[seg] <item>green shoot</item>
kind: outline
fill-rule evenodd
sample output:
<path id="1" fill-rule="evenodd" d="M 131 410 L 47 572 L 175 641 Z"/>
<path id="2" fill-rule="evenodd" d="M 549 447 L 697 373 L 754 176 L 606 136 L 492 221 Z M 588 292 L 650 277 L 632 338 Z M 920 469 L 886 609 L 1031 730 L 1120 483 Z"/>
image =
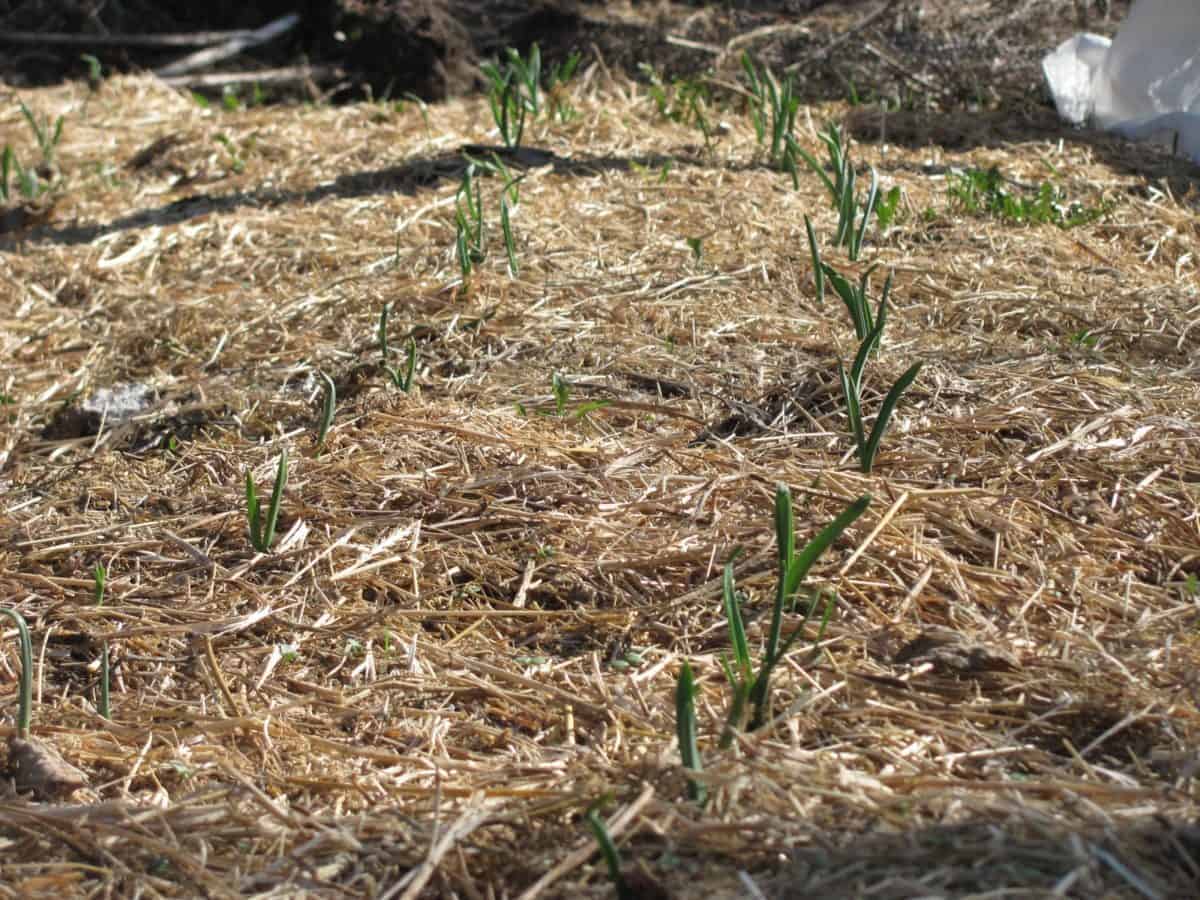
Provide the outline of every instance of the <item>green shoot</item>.
<path id="1" fill-rule="evenodd" d="M 560 418 L 564 415 L 570 392 L 569 384 L 557 372 L 552 375 L 552 391 L 555 402 L 556 413 Z"/>
<path id="2" fill-rule="evenodd" d="M 677 733 L 682 764 L 685 768 L 695 772 L 701 772 L 702 766 L 697 741 L 697 725 L 695 709 L 695 698 L 696 686 L 690 665 L 686 660 L 680 670 L 676 691 L 676 711 Z M 705 784 L 689 778 L 688 787 L 690 799 L 699 804 L 703 804 L 707 798 L 707 790 Z"/>
<path id="3" fill-rule="evenodd" d="M 61 139 L 64 122 L 63 116 L 59 115 L 52 125 L 48 117 L 39 120 L 23 101 L 18 101 L 22 114 L 31 128 L 42 157 L 42 165 L 52 171 L 55 167 L 55 158 L 58 146 Z"/>
<path id="4" fill-rule="evenodd" d="M 733 559 L 726 564 L 723 580 L 723 604 L 734 656 L 733 663 L 726 659 L 721 662 L 734 695 L 720 746 L 726 747 L 731 743 L 734 731 L 741 729 L 744 717 L 749 713 L 746 730 L 756 730 L 766 722 L 770 698 L 770 680 L 775 668 L 786 655 L 803 631 L 816 606 L 815 599 L 806 609 L 802 623 L 784 639 L 782 633 L 784 611 L 817 559 L 867 508 L 872 500 L 869 494 L 860 497 L 814 537 L 798 554 L 795 549 L 794 520 L 790 490 L 784 485 L 778 485 L 775 500 L 775 524 L 779 563 L 778 581 L 766 647 L 759 671 L 754 673 L 738 599 L 734 588 Z"/>
<path id="5" fill-rule="evenodd" d="M 799 100 L 795 95 L 793 81 L 790 73 L 781 83 L 767 67 L 758 67 L 748 53 L 744 52 L 741 59 L 742 68 L 746 75 L 751 97 L 751 114 L 757 140 L 760 146 L 766 142 L 768 121 L 770 125 L 770 138 L 769 157 L 772 164 L 795 174 L 792 137 Z"/>
<path id="6" fill-rule="evenodd" d="M 35 170 L 31 168 L 26 168 L 21 165 L 10 145 L 6 144 L 0 156 L 0 197 L 5 203 L 11 199 L 10 182 L 15 172 L 18 193 L 26 200 L 34 200 L 44 191 Z"/>
<path id="7" fill-rule="evenodd" d="M 825 292 L 825 276 L 815 232 L 809 217 L 805 215 L 804 219 L 813 268 L 817 305 L 823 307 Z"/>
<path id="8" fill-rule="evenodd" d="M 485 227 L 484 223 L 481 190 L 475 178 L 476 165 L 470 162 L 464 170 L 463 179 L 458 189 L 455 200 L 456 214 L 456 252 L 464 280 L 470 277 L 475 265 L 482 262 L 486 256 L 485 247 Z"/>
<path id="9" fill-rule="evenodd" d="M 100 680 L 99 712 L 104 719 L 111 719 L 110 696 L 110 681 L 109 648 L 106 640 L 102 649 Z M 106 567 L 98 563 L 93 569 L 94 587 L 94 596 L 97 606 L 103 606 L 108 572 Z"/>
<path id="10" fill-rule="evenodd" d="M 318 456 L 324 447 L 325 441 L 335 415 L 337 398 L 335 382 L 326 374 L 321 371 L 320 376 L 325 382 L 325 391 L 316 444 L 316 451 Z"/>
<path id="11" fill-rule="evenodd" d="M 585 817 L 592 830 L 603 855 L 610 878 L 613 883 L 618 900 L 635 900 L 637 896 L 624 877 L 619 853 L 608 832 L 606 823 L 601 819 L 598 809 L 603 800 L 594 804 L 587 810 Z"/>
<path id="12" fill-rule="evenodd" d="M 868 298 L 870 278 L 876 267 L 871 265 L 861 276 L 856 286 L 829 265 L 822 263 L 821 267 L 825 276 L 846 307 L 855 329 L 856 338 L 861 342 L 876 330 L 877 322 L 885 320 L 887 303 L 892 283 L 891 271 L 885 280 L 878 306 L 873 316 Z M 873 350 L 878 342 L 878 335 L 869 348 Z"/>
<path id="13" fill-rule="evenodd" d="M 88 73 L 87 78 L 90 90 L 94 91 L 98 90 L 103 78 L 103 73 L 102 66 L 99 60 L 95 55 L 85 53 L 80 55 L 80 59 L 85 63 L 88 69 Z"/>
<path id="14" fill-rule="evenodd" d="M 382 368 L 394 385 L 406 393 L 411 392 L 415 370 L 417 353 L 415 340 L 411 335 L 407 342 L 407 357 L 404 367 L 391 368 L 388 362 L 390 354 L 387 333 L 388 320 L 390 305 L 386 303 L 381 312 L 378 330 L 378 338 L 382 361 Z"/>
<path id="15" fill-rule="evenodd" d="M 274 540 L 280 504 L 287 478 L 287 451 L 285 447 L 280 456 L 276 476 L 265 519 L 263 519 L 261 507 L 252 473 L 247 469 L 245 477 L 245 487 L 249 533 L 252 545 L 259 553 L 268 553 Z"/>
<path id="16" fill-rule="evenodd" d="M 569 100 L 565 85 L 573 77 L 582 58 L 580 53 L 572 52 L 564 62 L 552 64 L 545 80 L 549 112 L 552 117 L 556 116 L 564 124 L 574 118 L 576 112 Z"/>
<path id="17" fill-rule="evenodd" d="M 879 227 L 882 232 L 886 232 L 891 226 L 897 214 L 901 197 L 901 189 L 898 185 L 893 187 L 878 201 L 875 212 Z"/>
<path id="18" fill-rule="evenodd" d="M 519 268 L 516 258 L 516 248 L 511 226 L 508 202 L 505 196 L 501 196 L 501 226 L 510 276 L 514 278 L 519 274 Z"/>
<path id="19" fill-rule="evenodd" d="M 701 237 L 688 237 L 685 240 L 692 253 L 694 261 L 699 262 L 702 260 L 703 250 L 703 242 Z"/>
<path id="20" fill-rule="evenodd" d="M 528 58 L 523 58 L 519 52 L 511 47 L 506 50 L 506 61 L 503 67 L 497 62 L 486 62 L 480 67 L 489 85 L 488 92 L 489 108 L 505 147 L 514 149 L 520 145 L 527 117 L 537 118 L 541 110 L 540 92 L 541 72 L 540 51 L 536 42 L 530 50 Z M 551 78 L 564 79 L 562 66 L 551 70 Z M 574 65 L 566 76 L 574 72 Z"/>
<path id="21" fill-rule="evenodd" d="M 2 608 L 0 614 L 11 619 L 17 626 L 20 658 L 19 689 L 19 700 L 17 722 L 17 738 L 28 740 L 30 733 L 32 710 L 32 685 L 33 673 L 32 642 L 27 625 L 22 615 L 14 609 Z"/>
<path id="22" fill-rule="evenodd" d="M 866 474 L 870 473 L 883 435 L 902 394 L 907 390 L 919 373 L 922 363 L 918 362 L 909 367 L 891 388 L 885 398 L 869 435 L 865 433 L 861 408 L 861 374 L 872 340 L 877 340 L 883 326 L 882 320 L 872 335 L 860 348 L 851 371 L 847 373 L 839 362 L 839 376 L 841 380 L 857 454 L 862 472 Z"/>
<path id="23" fill-rule="evenodd" d="M 988 170 L 971 170 L 952 174 L 947 189 L 952 204 L 965 211 L 978 215 L 986 214 L 1014 224 L 1052 224 L 1065 229 L 1092 222 L 1106 214 L 1112 206 L 1106 203 L 1097 208 L 1087 207 L 1077 202 L 1066 204 L 1064 193 L 1049 182 L 1023 189 L 1024 195 L 1008 188 L 1009 181 L 994 167 Z"/>

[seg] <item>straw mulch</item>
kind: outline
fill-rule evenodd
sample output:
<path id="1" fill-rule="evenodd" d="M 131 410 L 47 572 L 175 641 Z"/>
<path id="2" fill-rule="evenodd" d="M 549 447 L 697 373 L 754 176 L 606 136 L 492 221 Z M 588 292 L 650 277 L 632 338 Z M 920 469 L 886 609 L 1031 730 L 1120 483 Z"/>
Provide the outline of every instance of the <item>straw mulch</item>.
<path id="1" fill-rule="evenodd" d="M 1056 129 L 1047 110 L 1002 132 L 995 122 L 955 147 L 859 141 L 852 154 L 905 192 L 897 225 L 843 270 L 894 270 L 893 308 L 882 352 L 868 364 L 867 411 L 912 360 L 925 361 L 868 477 L 854 465 L 835 366 L 854 353 L 853 330 L 835 297 L 816 306 L 803 215 L 829 245 L 835 217 L 815 176 L 791 183 L 761 163 L 746 115 L 731 107 L 710 151 L 695 129 L 660 119 L 644 88 L 594 65 L 575 90 L 576 120 L 533 127 L 515 222 L 520 274 L 509 277 L 498 232 L 499 181 L 484 180 L 492 253 L 466 285 L 454 258 L 454 201 L 464 144 L 494 141 L 484 100 L 416 106 L 207 110 L 145 78 L 24 93 L 27 103 L 67 118 L 59 161 L 68 189 L 0 239 L 0 483 L 0 588 L 34 629 L 36 668 L 34 731 L 88 779 L 68 797 L 6 791 L 0 801 L 0 895 L 604 897 L 613 890 L 581 814 L 599 799 L 638 896 L 1064 896 L 1191 896 L 1200 868 L 1196 815 L 1198 502 L 1196 169 L 1150 150 Z M 802 640 L 776 675 L 770 724 L 717 750 L 729 698 L 719 660 L 730 648 L 719 600 L 720 569 L 733 552 L 754 652 L 761 648 L 774 584 L 773 493 L 780 481 L 793 488 L 801 542 L 864 492 L 874 503 L 820 562 L 809 581 L 840 598 L 820 648 Z M 1074 200 L 1109 212 L 1071 231 L 968 214 L 947 201 L 948 166 L 995 166 L 1021 184 L 1056 179 Z M 674 683 L 684 659 L 696 670 L 707 808 L 689 802 L 675 742 Z M 255 554 L 245 534 L 244 472 L 267 494 L 282 449 L 292 461 L 274 553 Z M 374 331 L 382 305 L 392 303 L 392 347 L 416 339 L 418 389 L 405 396 L 381 373 Z M 340 405 L 323 454 L 315 451 L 321 371 L 337 381 Z M 15 711 L 17 655 L 7 627 L 0 659 L 2 709 Z M 105 640 L 113 660 L 112 720 L 97 715 L 98 660 Z M 815 126 L 848 113 L 836 103 L 802 112 L 801 141 L 816 151 Z M 7 106 L 3 132 L 32 153 L 14 105 Z M 91 595 L 95 564 L 111 572 L 103 607 Z M 553 374 L 569 383 L 566 415 L 555 414 Z"/>

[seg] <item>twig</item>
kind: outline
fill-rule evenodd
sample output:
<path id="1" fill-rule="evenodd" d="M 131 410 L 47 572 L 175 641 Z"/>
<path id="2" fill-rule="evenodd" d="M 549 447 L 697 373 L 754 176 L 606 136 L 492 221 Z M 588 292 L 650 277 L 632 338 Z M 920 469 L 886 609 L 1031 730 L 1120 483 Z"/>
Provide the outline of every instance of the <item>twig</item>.
<path id="1" fill-rule="evenodd" d="M 207 48 L 188 55 L 154 71 L 160 77 L 179 75 L 199 69 L 226 58 L 236 55 L 246 49 L 269 41 L 289 30 L 299 23 L 300 15 L 293 13 L 276 20 L 260 28 L 229 40 L 219 45 Z"/>
<path id="2" fill-rule="evenodd" d="M 345 70 L 336 66 L 318 66 L 300 65 L 295 66 L 254 71 L 195 74 L 186 74 L 166 77 L 161 79 L 165 84 L 174 87 L 221 87 L 225 85 L 254 83 L 256 84 L 329 81 L 345 77 Z"/>
<path id="3" fill-rule="evenodd" d="M 0 43 L 34 45 L 93 47 L 205 47 L 247 37 L 254 34 L 253 30 L 241 29 L 225 31 L 202 31 L 183 33 L 143 34 L 78 34 L 51 32 L 0 31 Z"/>

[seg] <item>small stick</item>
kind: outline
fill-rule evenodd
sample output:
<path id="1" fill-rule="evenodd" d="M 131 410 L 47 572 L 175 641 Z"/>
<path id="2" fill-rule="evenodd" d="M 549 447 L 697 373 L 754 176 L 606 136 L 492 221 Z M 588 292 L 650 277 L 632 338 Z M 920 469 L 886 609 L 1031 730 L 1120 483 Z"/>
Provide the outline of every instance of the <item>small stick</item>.
<path id="1" fill-rule="evenodd" d="M 231 39 L 221 44 L 197 51 L 158 69 L 154 72 L 161 77 L 185 74 L 235 55 L 250 47 L 265 43 L 286 32 L 299 23 L 301 17 L 295 12 L 267 24 L 263 27 Z"/>

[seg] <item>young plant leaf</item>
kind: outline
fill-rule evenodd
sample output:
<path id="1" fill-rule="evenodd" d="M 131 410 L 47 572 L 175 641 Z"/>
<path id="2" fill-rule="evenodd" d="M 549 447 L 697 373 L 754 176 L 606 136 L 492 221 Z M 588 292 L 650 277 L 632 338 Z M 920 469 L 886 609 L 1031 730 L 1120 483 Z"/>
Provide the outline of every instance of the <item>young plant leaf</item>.
<path id="1" fill-rule="evenodd" d="M 697 773 L 703 771 L 697 740 L 697 725 L 695 709 L 695 684 L 693 674 L 689 664 L 686 660 L 681 668 L 677 683 L 676 698 L 677 735 L 682 763 L 685 768 Z M 707 800 L 707 790 L 704 784 L 689 778 L 689 798 L 700 805 Z"/>

